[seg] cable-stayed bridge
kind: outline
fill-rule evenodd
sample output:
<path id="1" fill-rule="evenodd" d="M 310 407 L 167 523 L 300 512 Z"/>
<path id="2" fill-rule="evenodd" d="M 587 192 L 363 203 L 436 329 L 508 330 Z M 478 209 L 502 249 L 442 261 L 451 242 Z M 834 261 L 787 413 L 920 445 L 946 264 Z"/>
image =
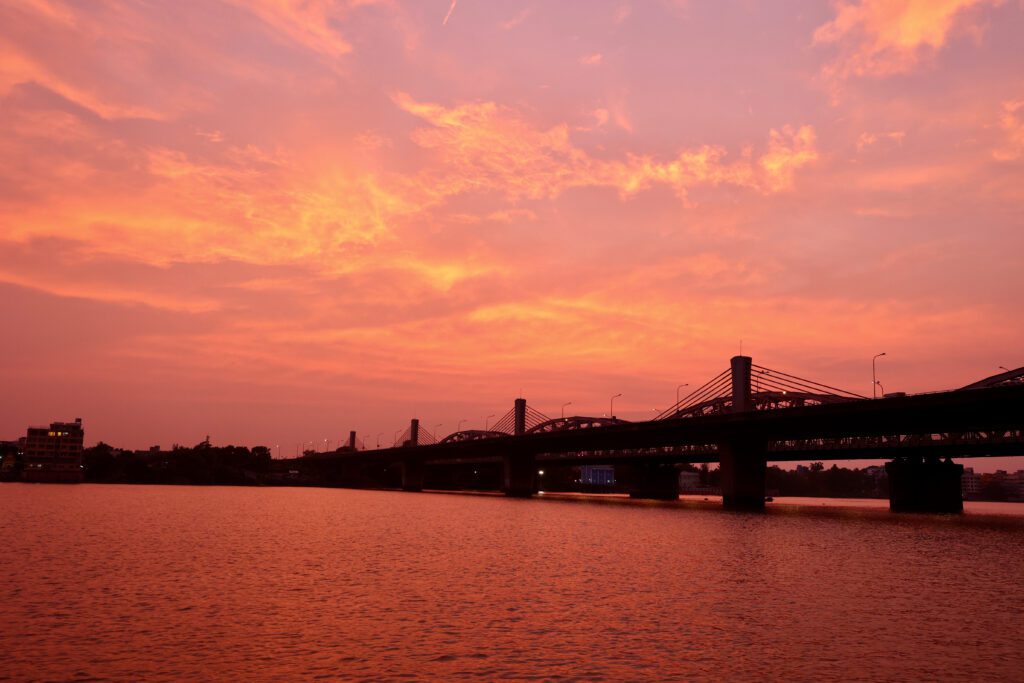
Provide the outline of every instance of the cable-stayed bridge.
<path id="1" fill-rule="evenodd" d="M 535 494 L 539 467 L 609 464 L 629 469 L 633 496 L 666 499 L 678 497 L 678 463 L 719 462 L 725 506 L 756 509 L 764 506 L 767 461 L 862 459 L 887 459 L 892 509 L 956 511 L 962 509 L 959 478 L 963 468 L 950 458 L 1024 455 L 1024 368 L 1004 372 L 956 390 L 906 396 L 901 394 L 874 399 L 753 363 L 750 357 L 736 356 L 729 367 L 649 421 L 629 422 L 612 417 L 577 416 L 549 418 L 519 398 L 508 412 L 486 429 L 460 431 L 441 437 L 424 430 L 415 418 L 390 449 L 344 452 L 331 460 L 343 483 L 364 481 L 359 472 L 383 465 L 401 468 L 403 490 L 422 491 L 426 469 L 435 465 L 501 462 L 503 492 L 514 497 Z"/>

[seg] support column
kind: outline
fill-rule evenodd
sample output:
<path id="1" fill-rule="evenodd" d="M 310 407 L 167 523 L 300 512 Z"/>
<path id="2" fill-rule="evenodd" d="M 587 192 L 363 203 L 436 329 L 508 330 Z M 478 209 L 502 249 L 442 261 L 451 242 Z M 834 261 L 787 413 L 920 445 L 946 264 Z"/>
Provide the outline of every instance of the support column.
<path id="1" fill-rule="evenodd" d="M 763 510 L 765 505 L 765 493 L 767 466 L 767 442 L 759 439 L 737 437 L 718 444 L 720 460 L 720 483 L 722 491 L 724 507 L 733 509 L 756 510 Z"/>
<path id="2" fill-rule="evenodd" d="M 524 434 L 526 430 L 526 400 L 522 398 L 515 399 L 514 410 L 514 435 L 518 436 Z"/>
<path id="3" fill-rule="evenodd" d="M 955 463 L 950 459 L 941 460 L 937 457 L 925 458 L 899 458 L 885 465 L 889 481 L 890 510 L 894 512 L 914 512 L 959 513 L 963 512 L 963 502 L 961 484 L 963 466 Z"/>
<path id="4" fill-rule="evenodd" d="M 531 497 L 537 492 L 536 465 L 534 457 L 530 454 L 506 454 L 503 458 L 503 490 L 506 496 L 515 497 Z"/>
<path id="5" fill-rule="evenodd" d="M 720 459 L 720 479 L 724 507 L 733 509 L 764 510 L 767 466 L 767 441 L 754 435 L 741 433 L 718 444 Z M 754 410 L 751 383 L 752 357 L 736 356 L 731 359 L 732 391 L 732 413 L 742 413 Z"/>
<path id="6" fill-rule="evenodd" d="M 410 436 L 407 445 L 414 447 L 418 446 L 419 424 L 419 420 L 415 418 L 411 420 L 410 431 Z"/>
<path id="7" fill-rule="evenodd" d="M 628 478 L 629 484 L 629 497 L 636 499 L 671 500 L 677 500 L 679 495 L 679 473 L 675 466 L 671 465 L 652 463 L 637 463 L 629 466 Z"/>
<path id="8" fill-rule="evenodd" d="M 417 492 L 422 491 L 423 487 L 425 471 L 425 464 L 420 458 L 408 458 L 402 462 L 402 490 L 412 492 Z"/>
<path id="9" fill-rule="evenodd" d="M 343 458 L 336 461 L 337 465 L 334 474 L 335 480 L 339 486 L 347 488 L 359 488 L 363 485 L 362 476 L 362 469 L 359 462 L 349 458 Z"/>

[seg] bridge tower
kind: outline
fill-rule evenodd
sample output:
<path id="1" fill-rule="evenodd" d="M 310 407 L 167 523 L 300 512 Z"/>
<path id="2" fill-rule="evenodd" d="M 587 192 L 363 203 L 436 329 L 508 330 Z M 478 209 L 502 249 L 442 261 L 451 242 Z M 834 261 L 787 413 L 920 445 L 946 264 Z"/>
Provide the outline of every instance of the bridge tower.
<path id="1" fill-rule="evenodd" d="M 745 434 L 736 436 L 718 443 L 723 504 L 726 508 L 756 510 L 763 510 L 765 502 L 765 488 L 767 469 L 767 439 L 755 435 Z M 732 413 L 748 412 L 754 409 L 751 385 L 752 357 L 736 356 L 731 359 L 732 389 Z"/>
<path id="2" fill-rule="evenodd" d="M 354 431 L 350 431 L 348 443 L 349 450 L 356 451 L 356 431 L 352 430 Z"/>
<path id="3" fill-rule="evenodd" d="M 514 405 L 514 436 L 520 436 L 526 433 L 526 408 L 527 406 L 525 398 L 516 398 Z"/>
<path id="4" fill-rule="evenodd" d="M 503 477 L 502 481 L 504 494 L 511 497 L 530 497 L 537 492 L 536 462 L 533 454 L 509 452 L 503 455 Z M 525 398 L 516 398 L 513 409 L 514 423 L 513 434 L 518 437 L 526 433 L 527 404 Z"/>

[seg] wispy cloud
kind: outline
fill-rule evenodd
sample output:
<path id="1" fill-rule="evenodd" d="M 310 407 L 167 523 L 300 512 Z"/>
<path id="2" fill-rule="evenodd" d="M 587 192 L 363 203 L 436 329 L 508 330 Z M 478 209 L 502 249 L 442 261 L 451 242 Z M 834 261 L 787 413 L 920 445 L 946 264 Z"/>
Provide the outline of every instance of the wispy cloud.
<path id="1" fill-rule="evenodd" d="M 442 25 L 446 26 L 452 15 L 457 5 L 458 0 L 452 0 L 449 8 L 443 20 Z"/>
<path id="2" fill-rule="evenodd" d="M 998 160 L 1005 161 L 1014 160 L 1024 156 L 1024 100 L 1004 102 L 1002 106 L 1002 114 L 1000 118 L 1000 126 L 1005 136 L 1003 140 L 993 152 L 993 156 Z"/>

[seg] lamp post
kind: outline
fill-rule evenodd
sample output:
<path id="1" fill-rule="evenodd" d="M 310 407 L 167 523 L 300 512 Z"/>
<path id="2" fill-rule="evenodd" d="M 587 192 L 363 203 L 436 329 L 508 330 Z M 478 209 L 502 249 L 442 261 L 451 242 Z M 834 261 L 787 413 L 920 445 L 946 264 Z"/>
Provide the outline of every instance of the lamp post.
<path id="1" fill-rule="evenodd" d="M 461 428 L 462 424 L 468 420 L 463 419 L 458 422 L 457 428 L 456 432 L 460 432 L 462 431 Z"/>
<path id="2" fill-rule="evenodd" d="M 1010 372 L 1009 368 L 1000 365 L 998 368 L 1007 372 Z"/>
<path id="3" fill-rule="evenodd" d="M 880 388 L 882 397 L 884 398 L 885 394 L 884 387 L 880 381 L 877 381 L 877 386 Z"/>
<path id="4" fill-rule="evenodd" d="M 489 431 L 489 419 L 495 416 L 495 414 L 491 414 L 485 418 L 485 431 Z"/>
<path id="5" fill-rule="evenodd" d="M 563 403 L 561 407 L 561 417 L 563 420 L 565 416 L 564 413 L 564 408 L 572 404 L 571 400 L 570 402 Z"/>
<path id="6" fill-rule="evenodd" d="M 612 396 L 610 400 L 610 404 L 609 417 L 614 420 L 614 400 L 623 394 L 619 393 Z"/>
<path id="7" fill-rule="evenodd" d="M 377 445 L 377 449 L 379 449 L 381 444 L 380 443 L 381 438 L 384 434 L 383 431 L 382 433 L 378 433 L 376 439 Z"/>
<path id="8" fill-rule="evenodd" d="M 873 389 L 873 398 L 877 398 L 877 387 L 879 386 L 878 381 L 876 375 L 876 362 L 877 358 L 888 355 L 884 352 L 877 354 L 872 358 L 872 367 Z M 883 394 L 884 396 L 884 389 Z"/>
<path id="9" fill-rule="evenodd" d="M 689 386 L 688 382 L 678 385 L 676 389 L 676 404 L 677 406 L 680 400 L 679 393 L 679 392 L 681 388 Z"/>

